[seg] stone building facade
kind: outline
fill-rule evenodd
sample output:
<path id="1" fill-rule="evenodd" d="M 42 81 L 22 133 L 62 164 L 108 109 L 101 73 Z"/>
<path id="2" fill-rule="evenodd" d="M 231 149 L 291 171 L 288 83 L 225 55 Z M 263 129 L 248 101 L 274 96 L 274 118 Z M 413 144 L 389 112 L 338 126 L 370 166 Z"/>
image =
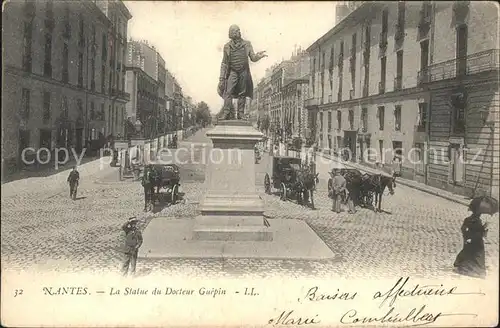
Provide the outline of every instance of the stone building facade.
<path id="1" fill-rule="evenodd" d="M 124 61 L 127 27 L 131 14 L 121 1 L 98 1 L 64 2 L 48 1 L 13 1 L 4 5 L 3 20 L 3 53 L 4 75 L 2 81 L 2 160 L 6 166 L 19 166 L 22 149 L 29 147 L 38 148 L 73 147 L 79 152 L 90 139 L 103 139 L 123 133 L 123 124 L 125 104 L 130 98 L 124 89 Z"/>
<path id="2" fill-rule="evenodd" d="M 308 48 L 311 57 L 310 98 L 306 102 L 307 108 L 317 116 L 317 140 L 320 148 L 327 152 L 336 153 L 344 147 L 350 150 L 352 160 L 374 162 L 389 166 L 397 156 L 402 160 L 400 171 L 403 177 L 464 194 L 479 186 L 490 192 L 498 183 L 498 135 L 498 37 L 497 33 L 498 11 L 487 3 L 457 2 L 380 2 L 366 1 L 357 6 L 338 24 Z M 471 159 L 474 155 L 465 148 L 485 148 L 483 155 L 476 158 L 477 163 L 456 164 L 463 158 Z M 484 123 L 478 119 L 482 114 Z"/>
<path id="3" fill-rule="evenodd" d="M 491 194 L 498 199 L 500 146 L 499 117 L 500 104 L 499 89 L 500 48 L 498 38 L 498 6 L 489 2 L 473 2 L 464 1 L 452 3 L 429 2 L 429 20 L 421 27 L 420 32 L 421 42 L 428 42 L 431 48 L 428 65 L 420 65 L 419 84 L 428 94 L 429 104 L 427 115 L 430 119 L 428 129 L 428 149 L 424 153 L 427 163 L 424 167 L 426 182 L 430 185 L 468 196 Z"/>

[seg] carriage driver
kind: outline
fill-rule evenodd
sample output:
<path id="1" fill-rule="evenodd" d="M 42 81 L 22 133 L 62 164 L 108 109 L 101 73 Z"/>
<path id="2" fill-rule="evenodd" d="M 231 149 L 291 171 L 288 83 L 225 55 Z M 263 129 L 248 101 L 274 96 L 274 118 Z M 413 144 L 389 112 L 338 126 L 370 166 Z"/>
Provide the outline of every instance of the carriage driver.
<path id="1" fill-rule="evenodd" d="M 355 213 L 354 203 L 348 192 L 346 179 L 341 174 L 341 169 L 334 168 L 330 173 L 332 180 L 332 190 L 331 188 L 333 202 L 332 206 L 332 210 L 337 213 L 340 213 L 341 209 L 341 197 L 343 193 L 347 194 L 349 213 L 351 214 Z"/>

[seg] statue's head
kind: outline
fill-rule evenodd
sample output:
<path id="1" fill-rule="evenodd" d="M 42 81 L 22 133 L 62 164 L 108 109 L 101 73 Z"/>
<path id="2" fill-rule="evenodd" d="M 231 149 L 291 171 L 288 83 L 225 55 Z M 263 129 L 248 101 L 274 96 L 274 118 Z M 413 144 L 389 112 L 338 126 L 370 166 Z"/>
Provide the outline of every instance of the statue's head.
<path id="1" fill-rule="evenodd" d="M 237 25 L 231 25 L 229 29 L 229 38 L 235 40 L 233 39 L 237 39 L 241 38 L 241 34 L 240 29 Z"/>

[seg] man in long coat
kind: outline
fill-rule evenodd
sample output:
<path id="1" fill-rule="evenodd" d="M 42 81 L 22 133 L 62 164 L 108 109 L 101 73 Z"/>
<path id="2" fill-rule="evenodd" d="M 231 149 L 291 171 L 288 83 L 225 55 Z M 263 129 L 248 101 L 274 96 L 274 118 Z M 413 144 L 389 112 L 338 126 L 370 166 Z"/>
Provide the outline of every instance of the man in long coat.
<path id="1" fill-rule="evenodd" d="M 224 100 L 224 119 L 231 119 L 229 111 L 231 107 L 232 99 L 238 99 L 237 115 L 236 119 L 243 119 L 244 111 L 246 101 L 246 97 L 253 98 L 253 84 L 249 66 L 249 57 L 252 62 L 256 62 L 267 56 L 264 51 L 255 54 L 252 46 L 250 42 L 242 39 L 239 27 L 233 24 L 229 29 L 229 35 L 230 41 L 224 45 L 223 56 L 218 87 L 218 93 Z"/>

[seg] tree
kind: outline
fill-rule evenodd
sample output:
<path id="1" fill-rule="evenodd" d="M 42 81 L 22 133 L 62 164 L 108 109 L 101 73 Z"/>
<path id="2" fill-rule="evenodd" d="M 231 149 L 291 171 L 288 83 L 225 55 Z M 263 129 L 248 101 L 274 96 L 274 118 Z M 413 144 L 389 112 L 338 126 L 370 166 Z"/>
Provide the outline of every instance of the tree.
<path id="1" fill-rule="evenodd" d="M 208 106 L 205 102 L 201 101 L 197 106 L 195 112 L 195 122 L 200 125 L 209 125 L 211 121 L 211 115 L 210 110 Z"/>

